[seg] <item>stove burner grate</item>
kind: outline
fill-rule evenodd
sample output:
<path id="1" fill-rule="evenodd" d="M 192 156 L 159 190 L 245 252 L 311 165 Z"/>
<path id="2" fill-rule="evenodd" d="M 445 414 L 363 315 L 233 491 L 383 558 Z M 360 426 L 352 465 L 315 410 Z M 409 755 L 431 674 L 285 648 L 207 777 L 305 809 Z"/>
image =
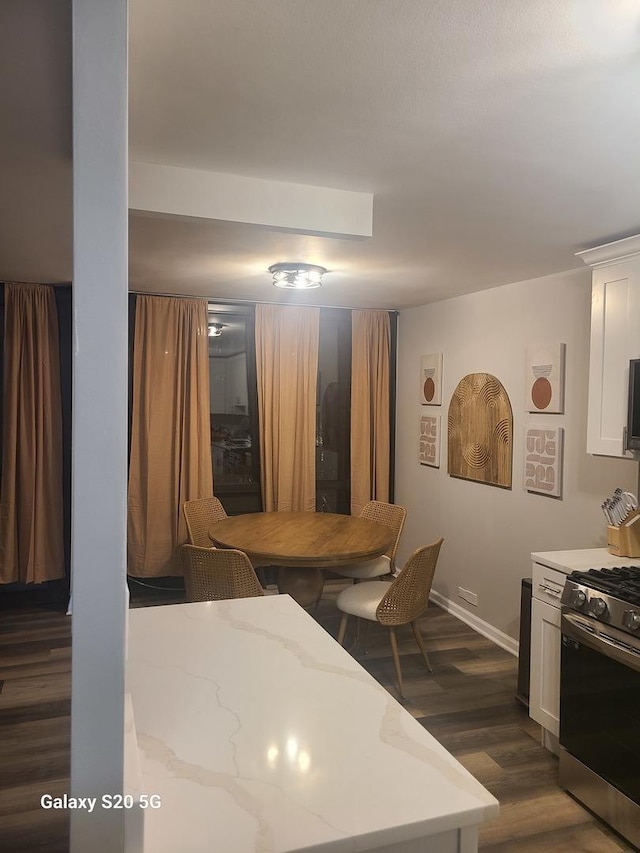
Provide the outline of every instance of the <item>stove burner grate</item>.
<path id="1" fill-rule="evenodd" d="M 584 585 L 632 604 L 640 604 L 640 567 L 636 566 L 619 567 L 596 569 L 590 569 L 584 572 L 574 571 L 569 578 Z"/>

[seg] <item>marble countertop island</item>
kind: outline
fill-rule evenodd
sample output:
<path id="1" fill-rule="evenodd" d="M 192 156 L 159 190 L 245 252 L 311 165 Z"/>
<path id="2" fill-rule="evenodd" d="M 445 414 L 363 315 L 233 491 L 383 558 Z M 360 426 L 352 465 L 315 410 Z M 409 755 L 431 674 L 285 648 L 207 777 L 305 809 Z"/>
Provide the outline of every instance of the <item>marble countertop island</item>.
<path id="1" fill-rule="evenodd" d="M 400 852 L 471 853 L 477 849 L 477 825 L 498 814 L 498 802 L 392 697 L 290 597 L 278 596 L 130 610 L 128 672 L 139 752 L 142 793 L 162 797 L 162 807 L 144 811 L 144 850 L 150 853 L 224 853 L 310 851 L 342 853 L 372 850 Z"/>

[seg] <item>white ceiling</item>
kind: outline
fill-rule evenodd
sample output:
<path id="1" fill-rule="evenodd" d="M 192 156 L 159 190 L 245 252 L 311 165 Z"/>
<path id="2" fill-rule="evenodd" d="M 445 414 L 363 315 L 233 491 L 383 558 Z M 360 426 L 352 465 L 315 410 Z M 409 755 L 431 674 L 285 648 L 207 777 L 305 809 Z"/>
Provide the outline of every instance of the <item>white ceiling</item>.
<path id="1" fill-rule="evenodd" d="M 640 155 L 640 0 L 230 0 L 130 0 L 130 146 L 133 159 L 255 177 L 375 193 L 373 237 L 365 241 L 311 237 L 229 222 L 131 217 L 131 289 L 257 300 L 288 298 L 270 285 L 266 268 L 277 260 L 305 260 L 331 269 L 322 290 L 293 298 L 323 304 L 399 308 L 579 266 L 575 251 L 640 231 Z M 0 213 L 0 279 L 69 280 L 69 0 L 4 0 L 0 14 L 0 45 L 5 69 L 0 95 L 14 121 L 0 139 L 0 174 L 5 202 Z"/>

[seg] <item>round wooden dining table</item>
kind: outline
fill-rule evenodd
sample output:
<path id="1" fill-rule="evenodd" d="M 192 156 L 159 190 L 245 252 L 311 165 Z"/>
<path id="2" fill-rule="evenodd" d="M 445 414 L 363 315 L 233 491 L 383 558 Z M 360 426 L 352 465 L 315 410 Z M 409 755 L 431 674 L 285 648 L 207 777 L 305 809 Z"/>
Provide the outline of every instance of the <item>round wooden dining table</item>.
<path id="1" fill-rule="evenodd" d="M 322 591 L 324 581 L 322 569 L 363 562 L 383 554 L 393 545 L 394 533 L 388 526 L 357 517 L 338 514 L 309 512 L 267 512 L 228 517 L 211 525 L 208 535 L 217 547 L 237 549 L 246 553 L 255 567 L 272 565 L 278 567 L 278 587 L 280 592 L 289 594 L 305 608 L 316 603 Z"/>

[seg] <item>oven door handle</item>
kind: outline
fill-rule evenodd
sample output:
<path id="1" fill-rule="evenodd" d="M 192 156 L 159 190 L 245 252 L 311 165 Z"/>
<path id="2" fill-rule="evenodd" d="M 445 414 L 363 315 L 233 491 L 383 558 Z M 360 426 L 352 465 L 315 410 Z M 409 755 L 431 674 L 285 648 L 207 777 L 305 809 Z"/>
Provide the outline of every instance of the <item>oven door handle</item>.
<path id="1" fill-rule="evenodd" d="M 640 672 L 640 651 L 630 651 L 612 638 L 603 635 L 599 628 L 590 630 L 590 623 L 571 613 L 563 613 L 562 618 L 562 633 L 622 664 Z"/>

